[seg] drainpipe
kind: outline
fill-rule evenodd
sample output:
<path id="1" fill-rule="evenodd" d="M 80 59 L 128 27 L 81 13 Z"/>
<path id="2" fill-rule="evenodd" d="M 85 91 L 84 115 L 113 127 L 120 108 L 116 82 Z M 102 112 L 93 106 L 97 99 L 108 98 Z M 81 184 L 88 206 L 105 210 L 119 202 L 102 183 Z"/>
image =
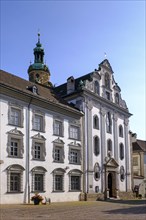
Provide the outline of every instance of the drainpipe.
<path id="1" fill-rule="evenodd" d="M 27 164 L 27 174 L 28 188 L 28 203 L 30 203 L 30 181 L 29 176 L 30 162 L 30 158 L 29 154 L 30 148 L 30 105 L 32 101 L 32 98 L 31 98 L 28 105 L 27 112 L 27 124 L 26 128 L 27 138 L 27 153 L 26 157 L 28 158 L 26 158 Z"/>

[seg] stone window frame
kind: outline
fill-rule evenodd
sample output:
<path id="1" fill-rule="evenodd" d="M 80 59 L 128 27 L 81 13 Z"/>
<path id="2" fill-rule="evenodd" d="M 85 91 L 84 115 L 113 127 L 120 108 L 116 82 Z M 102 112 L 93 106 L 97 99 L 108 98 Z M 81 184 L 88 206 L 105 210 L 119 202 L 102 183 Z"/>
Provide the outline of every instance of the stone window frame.
<path id="1" fill-rule="evenodd" d="M 99 130 L 99 117 L 96 115 L 94 115 L 93 118 L 93 128 Z"/>
<path id="2" fill-rule="evenodd" d="M 113 146 L 112 141 L 109 137 L 109 139 L 107 139 L 107 156 L 111 157 L 113 153 L 113 148 L 112 144 Z"/>
<path id="3" fill-rule="evenodd" d="M 23 138 L 24 134 L 19 130 L 18 131 L 16 127 L 15 129 L 13 129 L 8 132 L 7 131 L 8 136 L 7 149 L 8 157 L 15 158 L 23 158 L 24 151 L 24 147 Z M 15 140 L 18 144 L 18 155 L 11 155 L 11 148 L 12 148 L 11 144 L 12 140 Z"/>
<path id="4" fill-rule="evenodd" d="M 123 126 L 121 125 L 119 125 L 119 137 L 123 137 Z"/>
<path id="5" fill-rule="evenodd" d="M 46 140 L 44 136 L 40 135 L 40 133 L 38 133 L 38 134 L 31 137 L 32 139 L 32 151 L 31 149 L 32 160 L 43 161 L 45 161 L 46 153 Z M 40 151 L 40 158 L 35 158 L 35 144 L 39 144 L 41 146 Z"/>
<path id="6" fill-rule="evenodd" d="M 58 139 L 54 140 L 53 143 L 53 153 L 52 151 L 53 162 L 58 163 L 64 163 L 65 155 L 64 148 L 64 144 L 66 144 L 62 141 L 64 140 L 61 140 L 58 136 Z M 55 151 L 56 149 L 60 150 L 60 157 L 59 155 L 60 159 L 58 160 L 56 160 L 55 155 Z"/>
<path id="7" fill-rule="evenodd" d="M 71 142 L 68 146 L 69 146 L 68 156 L 69 162 L 69 164 L 76 165 L 81 165 L 82 158 L 81 151 L 81 145 L 80 144 L 75 142 Z M 71 152 L 76 152 L 77 154 L 77 162 L 73 162 L 72 159 Z"/>
<path id="8" fill-rule="evenodd" d="M 100 153 L 100 146 L 99 137 L 97 135 L 93 137 L 93 141 L 94 151 L 95 156 L 98 156 Z"/>
<path id="9" fill-rule="evenodd" d="M 17 164 L 13 164 L 7 167 L 7 193 L 14 193 L 12 194 L 17 193 L 23 193 L 23 171 L 25 170 L 21 165 Z M 19 190 L 14 191 L 16 190 L 11 190 L 11 175 L 19 175 L 19 180 L 18 184 L 19 186 Z"/>
<path id="10" fill-rule="evenodd" d="M 124 166 L 121 166 L 120 169 L 120 179 L 122 183 L 125 179 L 125 171 Z"/>
<path id="11" fill-rule="evenodd" d="M 98 162 L 96 162 L 94 166 L 94 177 L 95 181 L 99 181 L 100 179 L 100 170 L 101 172 L 100 166 Z"/>
<path id="12" fill-rule="evenodd" d="M 68 174 L 69 176 L 69 191 L 72 192 L 78 192 L 82 191 L 82 186 L 81 182 L 82 180 L 82 176 L 83 172 L 82 171 L 77 169 L 72 169 L 74 170 L 70 170 Z M 74 188 L 73 185 L 73 181 L 72 183 L 74 177 L 75 180 L 75 177 L 78 182 L 76 182 L 78 183 L 74 183 Z M 75 184 L 76 184 L 78 184 L 76 186 L 78 187 L 75 187 Z"/>
<path id="13" fill-rule="evenodd" d="M 123 160 L 124 158 L 124 145 L 125 144 L 121 143 L 119 145 L 119 152 L 120 160 Z"/>
<path id="14" fill-rule="evenodd" d="M 41 193 L 39 192 L 45 192 L 46 191 L 45 188 L 46 184 L 45 183 L 45 174 L 47 171 L 44 167 L 40 166 L 38 166 L 34 167 L 31 171 L 32 181 L 31 192 L 35 193 L 37 192 Z M 42 175 L 42 181 L 41 185 L 42 189 L 40 190 L 36 189 L 35 184 L 35 175 Z"/>
<path id="15" fill-rule="evenodd" d="M 64 192 L 64 176 L 66 171 L 64 169 L 60 168 L 55 168 L 57 169 L 54 169 L 52 173 L 53 175 L 53 192 Z M 60 185 L 61 186 L 57 185 L 57 181 L 56 177 L 59 177 L 61 182 L 60 181 Z"/>
<path id="16" fill-rule="evenodd" d="M 8 110 L 8 124 L 16 127 L 23 127 L 24 117 L 23 110 L 23 106 L 19 105 L 16 103 L 9 103 Z M 12 118 L 12 110 L 16 111 L 17 113 L 18 111 L 18 123 L 15 123 Z"/>
<path id="17" fill-rule="evenodd" d="M 64 125 L 63 120 L 58 119 L 54 118 L 53 121 L 53 135 L 57 136 L 64 137 Z M 59 125 L 59 129 L 58 127 L 59 131 L 55 130 L 58 129 L 54 126 L 57 124 Z"/>
<path id="18" fill-rule="evenodd" d="M 34 110 L 32 112 L 32 130 L 41 132 L 45 133 L 45 114 L 43 112 Z M 40 119 L 40 128 L 37 128 L 35 125 L 35 117 L 39 117 Z"/>

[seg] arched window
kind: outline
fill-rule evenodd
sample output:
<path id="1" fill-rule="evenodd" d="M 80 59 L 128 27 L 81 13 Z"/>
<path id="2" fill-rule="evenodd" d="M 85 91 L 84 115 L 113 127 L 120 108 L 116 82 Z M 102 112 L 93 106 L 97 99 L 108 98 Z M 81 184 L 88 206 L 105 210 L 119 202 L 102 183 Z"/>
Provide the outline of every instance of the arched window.
<path id="1" fill-rule="evenodd" d="M 45 174 L 47 171 L 46 169 L 40 166 L 36 166 L 38 167 L 35 167 L 31 170 L 32 174 L 32 191 L 35 192 L 44 192 L 45 190 Z"/>
<path id="2" fill-rule="evenodd" d="M 124 158 L 124 145 L 122 143 L 119 145 L 120 149 L 120 159 L 123 160 Z"/>
<path id="3" fill-rule="evenodd" d="M 99 140 L 98 136 L 95 136 L 94 139 L 94 152 L 95 156 L 98 156 L 100 152 L 99 145 Z"/>
<path id="4" fill-rule="evenodd" d="M 10 166 L 7 169 L 7 192 L 15 193 L 19 193 L 23 192 L 23 171 L 25 170 L 21 165 L 15 164 Z"/>
<path id="5" fill-rule="evenodd" d="M 112 141 L 113 140 L 109 139 L 107 141 L 107 155 L 110 156 L 112 155 Z"/>
<path id="6" fill-rule="evenodd" d="M 108 89 L 110 89 L 110 78 L 108 73 L 106 73 L 105 76 L 105 87 Z"/>
<path id="7" fill-rule="evenodd" d="M 94 178 L 97 182 L 100 178 L 100 168 L 99 163 L 95 163 L 94 168 Z"/>
<path id="8" fill-rule="evenodd" d="M 111 113 L 109 112 L 107 112 L 106 119 L 107 133 L 112 133 L 112 126 Z"/>
<path id="9" fill-rule="evenodd" d="M 93 128 L 95 129 L 99 129 L 99 119 L 97 115 L 94 115 L 93 118 Z"/>
<path id="10" fill-rule="evenodd" d="M 94 89 L 95 93 L 99 95 L 100 94 L 99 83 L 98 81 L 95 81 L 94 85 Z"/>
<path id="11" fill-rule="evenodd" d="M 123 182 L 125 178 L 125 171 L 123 166 L 121 166 L 120 169 L 120 178 L 121 182 Z"/>
<path id="12" fill-rule="evenodd" d="M 119 137 L 123 137 L 123 129 L 122 125 L 119 125 Z"/>
<path id="13" fill-rule="evenodd" d="M 80 191 L 81 189 L 81 179 L 82 171 L 81 171 L 77 169 L 73 169 L 75 170 L 71 170 L 68 174 L 69 174 L 69 191 Z"/>
<path id="14" fill-rule="evenodd" d="M 115 95 L 115 103 L 118 104 L 119 104 L 119 94 L 117 92 Z"/>
<path id="15" fill-rule="evenodd" d="M 64 176 L 65 170 L 61 168 L 57 168 L 59 169 L 55 169 L 53 172 L 53 191 L 63 191 L 64 189 Z"/>

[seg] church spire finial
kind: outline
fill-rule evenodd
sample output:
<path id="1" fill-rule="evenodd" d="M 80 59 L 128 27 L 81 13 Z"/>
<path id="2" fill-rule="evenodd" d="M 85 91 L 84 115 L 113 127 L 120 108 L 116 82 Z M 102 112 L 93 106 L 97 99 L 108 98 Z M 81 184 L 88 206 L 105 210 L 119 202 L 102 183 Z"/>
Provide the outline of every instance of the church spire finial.
<path id="1" fill-rule="evenodd" d="M 40 30 L 38 30 L 38 43 L 40 43 Z"/>

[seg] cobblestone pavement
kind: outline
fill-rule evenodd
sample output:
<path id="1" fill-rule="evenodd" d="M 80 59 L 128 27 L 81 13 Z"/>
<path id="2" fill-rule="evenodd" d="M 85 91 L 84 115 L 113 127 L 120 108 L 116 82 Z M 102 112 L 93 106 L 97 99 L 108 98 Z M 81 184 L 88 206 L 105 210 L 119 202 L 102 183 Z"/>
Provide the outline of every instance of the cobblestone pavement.
<path id="1" fill-rule="evenodd" d="M 0 220 L 38 220 L 36 219 L 45 220 L 122 220 L 120 219 L 129 220 L 146 220 L 146 200 L 111 200 L 110 201 L 106 201 L 84 202 L 73 202 L 55 203 L 44 205 L 35 205 L 29 204 L 23 205 L 25 204 L 19 205 L 0 205 Z"/>

